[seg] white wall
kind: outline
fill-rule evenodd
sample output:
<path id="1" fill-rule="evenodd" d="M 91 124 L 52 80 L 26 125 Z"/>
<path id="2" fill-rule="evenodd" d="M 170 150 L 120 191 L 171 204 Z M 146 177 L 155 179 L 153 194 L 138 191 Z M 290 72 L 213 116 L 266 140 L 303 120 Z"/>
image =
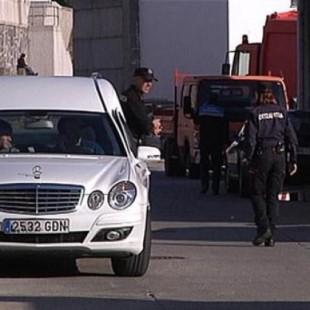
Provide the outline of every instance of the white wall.
<path id="1" fill-rule="evenodd" d="M 32 1 L 29 13 L 29 53 L 28 62 L 39 75 L 73 75 L 73 67 L 70 52 L 70 38 L 73 25 L 73 14 L 72 9 L 62 7 L 56 3 L 49 0 L 43 1 Z"/>
<path id="2" fill-rule="evenodd" d="M 28 16 L 28 12 L 30 4 L 30 0 L 0 0 L 0 23 L 22 26 L 27 26 L 28 20 L 27 21 Z"/>
<path id="3" fill-rule="evenodd" d="M 275 12 L 281 12 L 289 10 L 291 4 L 291 0 L 229 0 L 229 28 L 230 30 L 229 47 L 230 50 L 234 50 L 237 45 L 241 43 L 242 35 L 247 33 L 250 43 L 257 42 L 261 42 L 262 38 L 263 30 L 263 26 L 266 20 L 266 16 L 271 14 Z"/>
<path id="4" fill-rule="evenodd" d="M 155 85 L 149 97 L 161 97 L 173 99 L 173 73 L 176 68 L 183 72 L 191 74 L 220 74 L 221 70 L 221 64 L 223 63 L 228 46 L 228 23 L 227 0 L 140 0 L 140 32 L 141 66 L 153 67 L 155 74 L 159 80 Z"/>

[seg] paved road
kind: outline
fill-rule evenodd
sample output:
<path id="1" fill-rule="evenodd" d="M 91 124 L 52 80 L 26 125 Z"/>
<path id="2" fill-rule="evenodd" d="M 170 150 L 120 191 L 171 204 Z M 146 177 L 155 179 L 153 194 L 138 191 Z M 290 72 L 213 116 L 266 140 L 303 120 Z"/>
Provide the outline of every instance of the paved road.
<path id="1" fill-rule="evenodd" d="M 199 181 L 182 178 L 166 178 L 161 170 L 162 165 L 153 166 L 151 199 L 153 207 L 153 243 L 151 263 L 148 273 L 143 278 L 115 278 L 111 270 L 109 260 L 91 259 L 78 260 L 79 274 L 53 273 L 43 270 L 36 270 L 37 266 L 27 267 L 22 264 L 13 270 L 2 267 L 2 275 L 0 279 L 0 309 L 28 310 L 55 309 L 112 309 L 188 310 L 209 309 L 230 309 L 237 310 L 260 309 L 275 310 L 310 309 L 310 203 L 286 203 L 281 206 L 281 217 L 276 248 L 252 247 L 251 241 L 255 233 L 255 228 L 252 223 L 253 215 L 249 201 L 227 194 L 219 196 L 203 195 L 199 193 Z"/>

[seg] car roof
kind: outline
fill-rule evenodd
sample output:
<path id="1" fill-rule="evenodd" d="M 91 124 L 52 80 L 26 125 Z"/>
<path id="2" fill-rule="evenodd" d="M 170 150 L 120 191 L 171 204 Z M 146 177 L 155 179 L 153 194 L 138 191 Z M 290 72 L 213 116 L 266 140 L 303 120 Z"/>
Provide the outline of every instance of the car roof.
<path id="1" fill-rule="evenodd" d="M 102 79 L 95 80 L 93 77 L 76 77 L 68 76 L 64 77 L 56 76 L 48 77 L 32 76 L 2 76 L 0 79 L 0 109 L 3 110 L 55 110 L 78 111 L 103 112 L 120 106 L 117 95 L 113 87 L 109 81 Z M 105 102 L 105 107 L 102 103 L 98 94 L 99 89 L 103 100 Z M 109 107 L 106 106 L 108 102 Z"/>

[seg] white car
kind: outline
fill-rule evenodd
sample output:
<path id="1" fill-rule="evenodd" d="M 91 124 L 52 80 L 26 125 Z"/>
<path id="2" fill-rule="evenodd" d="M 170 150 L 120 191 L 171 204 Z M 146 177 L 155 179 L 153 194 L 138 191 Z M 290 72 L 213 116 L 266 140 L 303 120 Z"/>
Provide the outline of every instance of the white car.
<path id="1" fill-rule="evenodd" d="M 0 78 L 0 136 L 13 134 L 13 144 L 11 148 L 0 146 L 0 225 L 0 252 L 6 255 L 29 254 L 33 257 L 44 255 L 62 255 L 75 258 L 84 257 L 110 257 L 114 273 L 119 276 L 142 276 L 148 269 L 151 247 L 151 228 L 149 190 L 149 170 L 145 160 L 160 160 L 160 152 L 158 148 L 140 146 L 136 151 L 131 142 L 122 110 L 116 93 L 112 85 L 105 79 L 74 77 L 33 77 L 7 76 Z"/>

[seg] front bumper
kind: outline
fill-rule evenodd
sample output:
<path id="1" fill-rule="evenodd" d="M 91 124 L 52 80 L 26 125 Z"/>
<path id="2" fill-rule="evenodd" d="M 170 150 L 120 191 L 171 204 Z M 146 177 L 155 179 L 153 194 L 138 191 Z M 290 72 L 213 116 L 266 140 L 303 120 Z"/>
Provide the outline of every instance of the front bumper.
<path id="1" fill-rule="evenodd" d="M 146 219 L 146 212 L 141 212 L 133 213 L 129 211 L 120 211 L 109 215 L 97 215 L 97 216 L 86 214 L 82 215 L 77 213 L 48 216 L 40 216 L 39 219 L 62 219 L 67 216 L 70 222 L 70 229 L 68 233 L 52 233 L 33 234 L 29 233 L 17 234 L 5 234 L 2 228 L 0 232 L 0 251 L 7 253 L 12 251 L 16 255 L 20 253 L 47 254 L 47 253 L 56 254 L 69 254 L 78 257 L 88 256 L 93 257 L 104 257 L 136 255 L 142 252 Z M 121 239 L 112 241 L 106 240 L 106 232 L 118 230 L 122 228 L 129 229 L 128 235 Z M 24 215 L 15 216 L 11 214 L 0 213 L 0 220 L 2 225 L 3 220 L 8 218 L 15 219 L 26 219 L 31 217 Z M 31 216 L 32 220 L 35 217 Z"/>

